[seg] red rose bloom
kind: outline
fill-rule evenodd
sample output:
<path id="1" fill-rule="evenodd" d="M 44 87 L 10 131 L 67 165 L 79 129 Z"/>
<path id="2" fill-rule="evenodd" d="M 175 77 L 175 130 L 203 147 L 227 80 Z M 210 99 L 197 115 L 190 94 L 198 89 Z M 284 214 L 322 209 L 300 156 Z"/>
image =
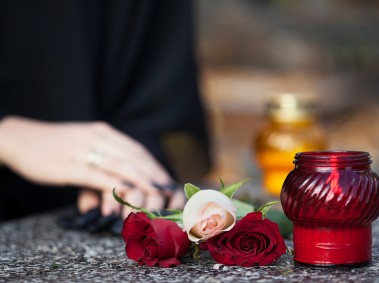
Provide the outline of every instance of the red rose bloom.
<path id="1" fill-rule="evenodd" d="M 186 234 L 175 222 L 163 219 L 157 218 L 150 220 L 145 213 L 139 212 L 137 213 L 132 213 L 125 219 L 122 231 L 122 235 L 126 245 L 125 248 L 128 258 L 137 261 L 141 265 L 145 264 L 149 266 L 153 266 L 170 267 L 180 265 L 179 258 L 188 252 L 190 246 L 190 242 Z"/>
<path id="2" fill-rule="evenodd" d="M 277 224 L 267 219 L 262 219 L 262 212 L 253 212 L 248 214 L 236 223 L 235 227 L 229 231 L 208 239 L 206 245 L 213 259 L 222 264 L 227 265 L 235 265 L 247 267 L 258 265 L 262 266 L 272 263 L 282 256 L 286 251 L 286 246 L 284 240 L 279 231 L 279 228 Z"/>

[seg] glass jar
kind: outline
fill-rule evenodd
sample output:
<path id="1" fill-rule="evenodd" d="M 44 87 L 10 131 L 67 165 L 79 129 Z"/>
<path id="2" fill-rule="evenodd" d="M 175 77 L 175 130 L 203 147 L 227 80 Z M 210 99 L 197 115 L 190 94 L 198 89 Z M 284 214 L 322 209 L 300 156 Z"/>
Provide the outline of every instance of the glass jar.
<path id="1" fill-rule="evenodd" d="M 295 169 L 289 173 L 283 185 L 281 196 L 283 209 L 287 217 L 293 221 L 294 225 L 293 237 L 294 249 L 294 261 L 302 263 L 316 265 L 330 265 L 363 264 L 371 261 L 372 236 L 372 222 L 379 216 L 379 177 L 370 169 L 371 158 L 368 152 L 352 151 L 320 151 L 318 152 L 300 152 L 295 155 Z"/>
<path id="2" fill-rule="evenodd" d="M 298 152 L 316 150 L 326 150 L 326 140 L 323 128 L 317 120 L 316 113 L 316 101 L 308 97 L 302 97 L 289 94 L 281 94 L 275 97 L 267 104 L 268 122 L 264 128 L 258 133 L 254 145 L 255 157 L 262 172 L 264 190 L 274 196 L 279 197 L 282 185 L 287 175 L 293 168 L 292 160 L 294 155 Z"/>

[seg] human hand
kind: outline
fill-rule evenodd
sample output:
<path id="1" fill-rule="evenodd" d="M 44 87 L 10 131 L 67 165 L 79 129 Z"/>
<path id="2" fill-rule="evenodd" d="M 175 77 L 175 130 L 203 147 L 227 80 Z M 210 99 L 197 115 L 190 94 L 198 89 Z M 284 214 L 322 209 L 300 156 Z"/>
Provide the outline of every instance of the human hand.
<path id="1" fill-rule="evenodd" d="M 83 190 L 80 195 L 82 196 L 78 198 L 90 203 L 91 203 L 91 199 L 94 201 L 92 206 L 88 207 L 88 209 L 81 213 L 76 212 L 74 215 L 69 216 L 67 215 L 59 219 L 58 222 L 63 228 L 70 229 L 76 229 L 85 230 L 92 233 L 104 232 L 105 231 L 115 235 L 120 235 L 123 225 L 123 220 L 127 217 L 125 216 L 117 215 L 113 213 L 105 216 L 101 214 L 101 209 L 96 205 L 99 195 L 91 195 L 96 192 L 90 190 L 86 191 Z M 174 196 L 170 202 L 172 208 L 182 208 L 174 204 L 175 200 L 179 201 L 180 205 L 182 206 L 184 199 L 184 194 L 182 190 L 177 190 Z M 161 215 L 166 215 L 171 213 L 164 210 L 162 211 L 156 211 Z"/>
<path id="2" fill-rule="evenodd" d="M 82 123 L 49 123 L 18 117 L 5 117 L 0 124 L 0 163 L 4 164 L 28 180 L 41 184 L 62 186 L 71 185 L 87 188 L 94 191 L 87 191 L 87 197 L 81 196 L 79 200 L 79 209 L 84 210 L 96 205 L 98 206 L 101 198 L 101 208 L 104 215 L 115 213 L 121 213 L 119 204 L 113 200 L 111 191 L 115 186 L 118 190 L 119 194 L 131 203 L 137 206 L 143 206 L 151 210 L 163 208 L 166 198 L 172 198 L 170 206 L 179 207 L 185 202 L 170 191 L 161 192 L 153 184 L 169 184 L 173 181 L 167 172 L 141 144 L 107 124 L 102 122 Z M 125 215 L 131 212 L 127 209 L 122 213 Z M 86 199 L 89 201 L 81 204 L 81 200 Z"/>

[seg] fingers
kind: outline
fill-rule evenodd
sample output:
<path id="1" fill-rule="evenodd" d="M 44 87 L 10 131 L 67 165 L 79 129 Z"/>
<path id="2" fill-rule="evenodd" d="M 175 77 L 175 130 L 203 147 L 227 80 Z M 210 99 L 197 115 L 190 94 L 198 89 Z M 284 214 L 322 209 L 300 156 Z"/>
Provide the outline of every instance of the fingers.
<path id="1" fill-rule="evenodd" d="M 134 166 L 141 175 L 148 177 L 151 182 L 156 181 L 154 182 L 163 183 L 168 182 L 171 178 L 167 172 L 143 146 L 139 144 L 137 147 L 142 149 L 135 149 L 132 147 L 120 146 L 116 146 L 114 143 L 107 141 L 102 144 L 97 146 L 102 149 L 106 155 L 103 161 L 107 160 L 109 164 L 110 163 L 117 165 L 121 164 L 124 167 L 131 164 L 136 165 Z M 112 171 L 112 167 L 106 167 Z"/>
<path id="2" fill-rule="evenodd" d="M 102 215 L 106 215 L 105 216 L 113 214 L 116 215 L 120 215 L 121 209 L 121 204 L 118 203 L 114 198 L 112 193 L 108 191 L 104 191 L 101 195 L 101 211 Z"/>
<path id="3" fill-rule="evenodd" d="M 136 207 L 142 207 L 150 211 L 157 211 L 164 209 L 166 199 L 162 195 L 150 194 L 144 194 L 141 190 L 135 189 L 131 189 L 129 190 L 128 190 L 124 199 L 131 204 Z M 126 218 L 133 210 L 133 209 L 127 206 L 124 206 L 122 213 L 123 217 Z"/>
<path id="4" fill-rule="evenodd" d="M 164 185 L 172 182 L 170 175 L 143 145 L 128 136 L 109 126 L 103 123 L 93 123 L 93 129 L 96 134 L 93 145 L 89 150 L 89 154 L 93 150 L 89 165 L 96 165 L 89 169 L 97 170 L 128 183 L 140 189 L 147 194 L 158 194 L 159 192 L 153 184 L 159 184 Z M 100 178 L 101 176 L 96 177 Z"/>
<path id="5" fill-rule="evenodd" d="M 143 160 L 133 163 L 126 162 L 119 159 L 108 156 L 99 164 L 98 169 L 110 175 L 125 181 L 127 183 L 142 190 L 144 193 L 151 194 L 159 194 L 159 191 L 154 187 L 153 182 L 155 181 L 154 175 L 156 171 L 150 171 L 148 172 L 144 166 Z"/>
<path id="6" fill-rule="evenodd" d="M 170 178 L 165 169 L 155 159 L 147 149 L 139 142 L 121 132 L 114 128 L 104 123 L 100 122 L 101 123 L 94 123 L 94 131 L 98 134 L 99 142 L 102 142 L 102 144 L 97 144 L 97 146 L 104 149 L 108 153 L 112 156 L 117 157 L 122 160 L 129 161 L 133 163 L 137 162 L 137 165 L 142 159 L 144 162 L 144 166 L 147 172 L 155 172 L 156 177 L 156 181 L 163 182 Z"/>
<path id="7" fill-rule="evenodd" d="M 186 200 L 186 198 L 183 190 L 177 189 L 169 201 L 168 206 L 168 208 L 173 209 L 182 210 L 185 204 Z"/>
<path id="8" fill-rule="evenodd" d="M 111 191 L 115 186 L 118 190 L 118 194 L 125 200 L 135 206 L 143 207 L 149 210 L 161 210 L 165 207 L 166 198 L 173 195 L 172 189 L 165 187 L 174 182 L 168 173 L 162 166 L 143 145 L 121 132 L 105 123 L 92 123 L 92 128 L 94 135 L 88 148 L 90 155 L 83 153 L 87 158 L 81 160 L 81 164 L 84 168 L 76 170 L 76 175 L 81 185 L 101 191 L 101 210 L 103 215 L 108 215 L 114 213 L 120 214 L 120 205 L 114 200 Z M 182 205 L 181 197 L 175 196 L 172 201 L 173 206 L 178 207 Z M 125 217 L 131 212 L 130 208 L 124 207 L 121 212 Z M 129 184 L 133 189 L 125 189 L 125 184 Z"/>
<path id="9" fill-rule="evenodd" d="M 131 189 L 129 190 L 128 190 L 124 199 L 125 200 L 131 204 L 136 207 L 143 207 L 144 203 L 144 194 L 141 190 L 135 189 Z M 122 215 L 125 219 L 132 211 L 132 208 L 125 206 L 123 208 Z"/>
<path id="10" fill-rule="evenodd" d="M 94 233 L 105 231 L 118 235 L 121 233 L 123 220 L 133 211 L 130 207 L 124 206 L 123 208 L 113 197 L 113 193 L 106 191 L 100 193 L 94 190 L 86 189 L 82 189 L 79 195 L 78 204 L 81 213 L 77 216 L 59 220 L 62 226 L 69 229 L 84 229 L 89 232 Z M 133 188 L 124 188 L 117 189 L 117 193 L 120 197 L 136 207 L 143 207 L 150 211 L 160 211 L 164 216 L 165 214 L 164 210 L 167 199 L 161 195 L 151 195 L 143 193 L 143 191 Z M 169 201 L 168 207 L 174 209 L 182 209 L 185 202 L 184 192 L 177 189 Z"/>
<path id="11" fill-rule="evenodd" d="M 80 213 L 85 213 L 94 208 L 99 207 L 100 203 L 100 197 L 99 192 L 93 190 L 87 189 L 81 189 L 79 193 L 77 202 L 77 206 Z"/>
<path id="12" fill-rule="evenodd" d="M 163 196 L 159 195 L 146 195 L 145 200 L 145 208 L 149 210 L 150 211 L 158 211 L 164 209 L 165 203 L 165 199 Z"/>
<path id="13" fill-rule="evenodd" d="M 102 171 L 92 166 L 88 166 L 87 164 L 80 164 L 72 168 L 73 169 L 71 173 L 73 181 L 73 183 L 77 185 L 82 187 L 94 189 L 104 193 L 106 191 L 111 192 L 115 188 L 123 188 L 125 183 L 119 178 Z"/>
<path id="14" fill-rule="evenodd" d="M 95 207 L 101 207 L 102 215 L 121 214 L 125 217 L 131 212 L 132 208 L 124 207 L 120 213 L 120 205 L 113 197 L 112 191 L 115 187 L 119 196 L 134 206 L 143 207 L 152 211 L 157 210 L 161 210 L 165 208 L 166 197 L 162 192 L 162 186 L 158 186 L 160 190 L 156 189 L 154 185 L 148 184 L 154 188 L 153 193 L 146 193 L 146 190 L 136 187 L 129 188 L 125 187 L 124 183 L 120 183 L 120 180 L 104 173 L 99 170 L 95 170 L 89 167 L 83 171 L 78 173 L 78 176 L 88 176 L 86 180 L 82 180 L 81 182 L 89 187 L 93 186 L 94 189 L 90 189 L 84 190 L 79 194 L 78 205 L 80 212 L 85 212 Z M 175 207 L 179 208 L 182 204 L 181 197 L 175 195 L 172 202 Z M 96 191 L 100 189 L 100 192 Z"/>

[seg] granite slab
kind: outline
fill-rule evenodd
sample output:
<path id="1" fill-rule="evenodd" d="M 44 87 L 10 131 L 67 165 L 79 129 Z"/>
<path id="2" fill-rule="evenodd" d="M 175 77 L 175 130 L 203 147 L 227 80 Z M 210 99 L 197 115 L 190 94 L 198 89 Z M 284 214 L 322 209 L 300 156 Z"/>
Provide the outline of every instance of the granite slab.
<path id="1" fill-rule="evenodd" d="M 224 266 L 215 262 L 204 252 L 200 261 L 195 260 L 190 257 L 186 257 L 182 265 L 174 268 L 140 267 L 134 262 L 126 258 L 123 241 L 120 237 L 103 234 L 91 234 L 84 231 L 77 231 L 65 230 L 58 226 L 56 222 L 61 212 L 55 212 L 47 214 L 36 215 L 0 224 L 0 282 L 182 282 L 309 282 L 379 282 L 379 222 L 375 223 L 373 229 L 373 260 L 371 264 L 363 267 L 342 267 L 338 268 L 324 267 L 311 267 L 295 264 L 290 255 L 285 255 L 275 263 L 269 266 L 248 268 Z M 287 245 L 291 246 L 291 242 L 287 240 Z"/>

